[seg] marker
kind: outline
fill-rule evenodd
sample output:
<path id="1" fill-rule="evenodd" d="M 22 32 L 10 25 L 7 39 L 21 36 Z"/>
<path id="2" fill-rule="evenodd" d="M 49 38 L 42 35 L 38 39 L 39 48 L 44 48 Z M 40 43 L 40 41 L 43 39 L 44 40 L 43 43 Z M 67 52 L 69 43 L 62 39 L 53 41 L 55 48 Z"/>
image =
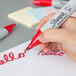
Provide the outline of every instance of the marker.
<path id="1" fill-rule="evenodd" d="M 13 30 L 16 25 L 17 24 L 13 24 L 6 26 L 2 28 L 0 28 L 0 39 L 4 38 L 6 36 Z"/>
<path id="2" fill-rule="evenodd" d="M 33 0 L 33 2 L 35 5 L 44 6 L 52 6 L 60 8 L 61 7 L 69 1 L 70 0 L 64 1 L 66 0 Z"/>
<path id="3" fill-rule="evenodd" d="M 26 49 L 27 50 L 29 50 L 36 46 L 40 44 L 39 38 L 40 34 L 46 30 L 47 29 L 55 29 L 59 27 L 72 13 L 76 10 L 76 1 L 74 0 L 70 0 L 67 4 L 63 5 L 65 6 L 61 8 L 59 12 L 58 12 L 50 19 L 49 20 L 46 24 L 43 25 L 37 33 L 36 33 L 31 42 Z"/>

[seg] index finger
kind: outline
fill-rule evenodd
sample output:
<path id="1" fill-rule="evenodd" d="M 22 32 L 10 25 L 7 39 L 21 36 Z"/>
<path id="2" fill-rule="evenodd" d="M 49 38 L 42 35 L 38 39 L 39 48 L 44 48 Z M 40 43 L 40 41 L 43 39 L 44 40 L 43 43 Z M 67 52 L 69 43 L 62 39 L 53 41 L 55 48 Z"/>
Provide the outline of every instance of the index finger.
<path id="1" fill-rule="evenodd" d="M 36 29 L 37 32 L 49 19 L 53 16 L 54 16 L 55 13 L 53 13 L 43 18 L 39 23 Z"/>

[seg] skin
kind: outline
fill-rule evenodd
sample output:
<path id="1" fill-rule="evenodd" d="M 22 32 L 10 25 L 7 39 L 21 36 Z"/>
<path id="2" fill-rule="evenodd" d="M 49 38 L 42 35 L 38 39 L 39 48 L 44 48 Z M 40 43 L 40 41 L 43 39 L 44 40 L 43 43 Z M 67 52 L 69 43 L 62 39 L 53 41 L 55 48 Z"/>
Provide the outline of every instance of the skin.
<path id="1" fill-rule="evenodd" d="M 70 17 L 57 29 L 48 29 L 43 32 L 40 36 L 39 39 L 41 43 L 40 45 L 41 49 L 45 49 L 43 51 L 46 53 L 50 51 L 51 50 L 61 50 L 65 51 L 68 56 L 73 60 L 76 61 L 76 18 L 74 17 Z M 40 21 L 36 29 L 37 32 L 51 17 L 55 15 L 53 14 L 51 14 L 47 16 Z"/>

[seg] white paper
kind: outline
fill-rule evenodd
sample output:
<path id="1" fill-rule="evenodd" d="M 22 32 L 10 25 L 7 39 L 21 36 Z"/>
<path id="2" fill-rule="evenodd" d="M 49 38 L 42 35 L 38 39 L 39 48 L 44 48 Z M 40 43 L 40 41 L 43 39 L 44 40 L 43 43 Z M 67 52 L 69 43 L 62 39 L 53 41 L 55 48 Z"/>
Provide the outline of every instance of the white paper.
<path id="1" fill-rule="evenodd" d="M 38 46 L 34 48 L 30 51 L 31 53 L 31 57 L 30 68 L 29 73 L 30 71 L 29 76 L 76 76 L 76 63 L 73 61 L 65 54 L 62 56 L 55 56 L 53 55 L 43 56 L 40 54 L 41 55 L 37 55 L 40 50 L 40 47 Z"/>
<path id="2" fill-rule="evenodd" d="M 76 76 L 76 63 L 73 61 L 65 54 L 62 56 L 57 56 L 51 55 L 45 56 L 47 55 L 42 56 L 42 54 L 38 55 L 37 54 L 41 51 L 40 46 L 36 46 L 38 47 L 35 47 L 25 54 L 25 57 L 11 61 L 12 62 L 8 62 L 2 65 L 0 65 L 0 75 L 3 76 Z M 14 48 L 7 50 L 6 52 L 0 53 L 0 60 L 3 59 L 3 55 L 5 54 L 9 54 L 9 52 L 12 52 L 16 55 L 14 56 L 18 56 L 19 53 L 22 53 L 29 43 L 30 42 L 25 42 L 27 43 L 24 43 Z"/>
<path id="3" fill-rule="evenodd" d="M 28 76 L 28 70 L 30 58 L 30 54 L 28 51 L 25 55 L 25 57 L 11 61 L 6 63 L 2 65 L 0 65 L 0 76 Z M 14 48 L 10 49 L 5 52 L 0 53 L 0 60 L 3 59 L 3 55 L 6 54 L 7 54 L 8 56 L 9 52 L 13 52 L 16 58 L 20 52 L 21 53 L 22 53 L 29 43 L 30 42 L 25 42 L 27 43 L 24 43 Z"/>

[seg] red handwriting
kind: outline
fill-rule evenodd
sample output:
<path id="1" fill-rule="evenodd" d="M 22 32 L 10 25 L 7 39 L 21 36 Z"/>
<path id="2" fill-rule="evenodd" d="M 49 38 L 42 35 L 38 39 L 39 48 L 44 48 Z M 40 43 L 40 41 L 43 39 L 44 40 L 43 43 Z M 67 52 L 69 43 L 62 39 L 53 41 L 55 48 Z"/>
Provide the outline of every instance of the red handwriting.
<path id="1" fill-rule="evenodd" d="M 42 56 L 47 55 L 53 55 L 64 56 L 62 55 L 66 52 L 62 51 L 56 50 L 49 51 L 48 53 L 44 53 L 42 50 L 36 55 L 40 55 L 41 53 Z"/>
<path id="2" fill-rule="evenodd" d="M 0 65 L 2 65 L 8 62 L 15 60 L 15 59 L 19 59 L 25 57 L 26 50 L 25 49 L 23 53 L 19 53 L 17 58 L 15 58 L 13 51 L 12 53 L 11 51 L 8 55 L 6 54 L 3 55 L 4 59 L 5 60 L 0 60 Z"/>
<path id="3" fill-rule="evenodd" d="M 8 56 L 7 54 L 4 54 L 3 57 L 5 59 L 1 60 L 0 61 L 0 65 L 2 65 L 8 62 L 18 59 L 25 57 L 25 53 L 27 52 L 25 49 L 23 53 L 19 53 L 18 56 L 19 57 L 15 57 L 13 52 L 9 52 Z M 42 56 L 47 55 L 54 55 L 63 56 L 63 55 L 65 52 L 57 50 L 53 50 L 47 53 L 45 53 L 41 50 L 37 55 L 40 55 L 41 53 Z"/>

